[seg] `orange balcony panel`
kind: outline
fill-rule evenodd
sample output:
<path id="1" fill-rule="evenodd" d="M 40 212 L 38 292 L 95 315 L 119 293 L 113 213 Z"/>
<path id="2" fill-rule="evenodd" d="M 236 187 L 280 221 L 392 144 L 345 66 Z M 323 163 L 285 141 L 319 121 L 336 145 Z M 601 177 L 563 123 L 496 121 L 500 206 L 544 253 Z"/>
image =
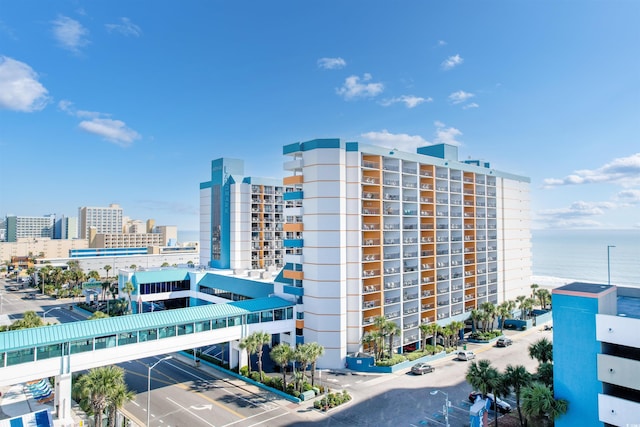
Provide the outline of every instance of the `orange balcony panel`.
<path id="1" fill-rule="evenodd" d="M 302 184 L 303 182 L 303 175 L 294 175 L 296 176 L 291 176 L 283 178 L 283 184 L 286 185 Z"/>
<path id="2" fill-rule="evenodd" d="M 304 277 L 303 271 L 285 270 L 283 272 L 283 276 L 288 279 L 303 280 L 303 275 Z"/>
<path id="3" fill-rule="evenodd" d="M 287 232 L 302 232 L 303 230 L 303 223 L 299 222 L 301 223 L 285 223 L 283 226 L 284 231 Z"/>
<path id="4" fill-rule="evenodd" d="M 296 328 L 299 329 L 303 329 L 304 327 L 304 320 L 302 320 L 296 319 Z"/>

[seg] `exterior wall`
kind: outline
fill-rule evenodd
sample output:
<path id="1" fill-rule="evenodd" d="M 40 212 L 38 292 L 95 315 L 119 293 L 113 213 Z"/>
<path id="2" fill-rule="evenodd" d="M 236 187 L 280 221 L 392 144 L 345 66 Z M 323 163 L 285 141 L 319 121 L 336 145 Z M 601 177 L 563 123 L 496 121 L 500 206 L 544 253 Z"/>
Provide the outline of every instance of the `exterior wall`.
<path id="1" fill-rule="evenodd" d="M 286 198 L 287 263 L 283 277 L 304 288 L 304 295 L 298 310 L 305 313 L 298 326 L 303 329 L 304 341 L 316 341 L 325 347 L 325 356 L 319 362 L 320 366 L 342 367 L 347 352 L 360 351 L 362 335 L 373 330 L 373 319 L 380 315 L 395 322 L 400 329 L 392 346 L 401 352 L 403 345 L 418 345 L 420 340 L 419 323 L 437 322 L 443 324 L 468 317 L 467 312 L 486 301 L 498 303 L 526 287 L 527 293 L 531 274 L 528 179 L 493 171 L 484 162 L 481 166 L 457 162 L 455 150 L 441 150 L 446 159 L 327 139 L 284 146 L 283 153 L 292 156 L 284 168 L 292 173 L 285 181 L 297 187 Z"/>
<path id="2" fill-rule="evenodd" d="M 51 216 L 36 217 L 10 216 L 6 217 L 7 242 L 16 242 L 20 239 L 27 238 L 54 238 L 54 224 L 55 218 L 52 214 Z"/>
<path id="3" fill-rule="evenodd" d="M 40 239 L 21 239 L 17 242 L 0 242 L 0 260 L 8 260 L 14 256 L 28 256 L 30 253 L 38 257 L 42 254 L 42 258 L 59 258 L 68 257 L 70 249 L 84 249 L 88 248 L 88 240 L 84 239 L 75 239 L 71 240 L 39 238 Z"/>
<path id="4" fill-rule="evenodd" d="M 97 233 L 122 233 L 123 229 L 123 210 L 118 204 L 112 204 L 108 207 L 83 207 L 79 208 L 79 229 L 80 237 L 84 239 L 89 238 L 89 228 L 95 228 Z"/>
<path id="5" fill-rule="evenodd" d="M 230 222 L 230 264 L 231 268 L 240 269 L 251 269 L 251 225 L 249 213 L 250 201 L 250 185 L 245 183 L 231 185 Z"/>
<path id="6" fill-rule="evenodd" d="M 201 183 L 200 196 L 200 225 L 199 227 L 200 265 L 209 265 L 211 258 L 211 211 L 212 207 L 211 196 L 211 187 L 207 185 L 204 189 Z"/>

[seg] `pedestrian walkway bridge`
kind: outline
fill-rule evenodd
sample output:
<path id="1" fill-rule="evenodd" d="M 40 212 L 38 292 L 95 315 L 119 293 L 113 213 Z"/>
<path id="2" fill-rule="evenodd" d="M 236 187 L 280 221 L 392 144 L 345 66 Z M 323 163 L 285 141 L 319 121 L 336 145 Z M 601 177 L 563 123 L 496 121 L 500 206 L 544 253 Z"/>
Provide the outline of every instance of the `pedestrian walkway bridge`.
<path id="1" fill-rule="evenodd" d="M 272 334 L 295 332 L 295 324 L 293 303 L 277 297 L 268 297 L 221 304 L 213 304 L 179 309 L 68 323 L 0 333 L 0 387 L 37 379 L 63 375 L 67 376 L 78 371 L 188 349 L 219 343 L 238 341 L 256 331 L 263 331 Z M 229 354 L 232 365 L 238 362 L 238 354 Z"/>

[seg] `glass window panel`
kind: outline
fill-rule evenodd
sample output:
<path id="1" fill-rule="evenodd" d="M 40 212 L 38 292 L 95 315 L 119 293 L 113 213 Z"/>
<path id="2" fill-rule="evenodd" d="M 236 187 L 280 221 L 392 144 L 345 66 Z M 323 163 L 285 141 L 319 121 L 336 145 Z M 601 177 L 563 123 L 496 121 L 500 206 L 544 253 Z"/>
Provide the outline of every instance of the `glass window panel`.
<path id="1" fill-rule="evenodd" d="M 82 352 L 91 351 L 93 350 L 93 345 L 92 340 L 78 340 L 80 341 L 75 341 L 71 342 L 71 354 L 74 354 Z"/>
<path id="2" fill-rule="evenodd" d="M 58 357 L 62 356 L 62 344 L 56 344 L 54 345 L 42 346 L 37 348 L 37 360 L 45 359 L 54 357 Z"/>
<path id="3" fill-rule="evenodd" d="M 260 314 L 258 313 L 250 313 L 246 315 L 247 323 L 248 324 L 250 324 L 259 323 L 260 319 Z"/>
<path id="4" fill-rule="evenodd" d="M 263 322 L 269 322 L 273 321 L 273 312 L 270 310 L 265 310 L 260 313 L 260 321 Z"/>
<path id="5" fill-rule="evenodd" d="M 156 329 L 152 329 L 150 330 L 141 331 L 139 332 L 140 336 L 140 342 L 148 341 L 157 339 L 157 331 Z"/>
<path id="6" fill-rule="evenodd" d="M 228 318 L 228 325 L 229 327 L 234 326 L 238 326 L 242 324 L 242 316 L 236 316 Z"/>
<path id="7" fill-rule="evenodd" d="M 285 310 L 283 309 L 275 309 L 274 312 L 274 319 L 277 320 L 284 320 L 285 318 Z"/>
<path id="8" fill-rule="evenodd" d="M 95 338 L 95 348 L 96 350 L 101 349 L 115 347 L 116 345 L 116 337 L 117 336 L 113 335 L 112 336 L 108 336 L 100 337 Z"/>
<path id="9" fill-rule="evenodd" d="M 286 309 L 287 313 L 287 319 L 293 319 L 293 307 L 289 307 Z"/>
<path id="10" fill-rule="evenodd" d="M 225 328 L 226 326 L 226 318 L 222 319 L 216 319 L 212 320 L 213 329 Z"/>
<path id="11" fill-rule="evenodd" d="M 30 362 L 34 361 L 34 348 L 25 349 L 21 350 L 7 352 L 7 366 L 10 366 L 23 363 Z"/>
<path id="12" fill-rule="evenodd" d="M 172 337 L 176 335 L 176 330 L 175 326 L 166 326 L 168 327 L 163 327 L 158 329 L 160 339 L 170 337 Z"/>
<path id="13" fill-rule="evenodd" d="M 189 324 L 178 325 L 178 335 L 192 334 L 194 332 L 194 328 L 193 324 L 189 323 Z"/>
<path id="14" fill-rule="evenodd" d="M 207 331 L 211 329 L 211 322 L 209 321 L 205 321 L 201 322 L 197 322 L 195 325 L 195 328 L 196 332 L 200 332 Z"/>
<path id="15" fill-rule="evenodd" d="M 137 333 L 135 332 L 130 332 L 126 333 L 123 333 L 119 334 L 118 339 L 118 345 L 123 345 L 135 343 L 137 342 Z"/>

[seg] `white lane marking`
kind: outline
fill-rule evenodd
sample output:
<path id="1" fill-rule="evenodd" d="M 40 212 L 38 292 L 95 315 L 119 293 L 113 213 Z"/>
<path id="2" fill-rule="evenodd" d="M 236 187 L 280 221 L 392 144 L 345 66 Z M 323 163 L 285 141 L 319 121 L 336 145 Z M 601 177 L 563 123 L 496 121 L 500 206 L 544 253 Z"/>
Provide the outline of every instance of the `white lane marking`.
<path id="1" fill-rule="evenodd" d="M 215 425 L 208 422 L 208 421 L 189 410 L 188 408 L 184 407 L 175 401 L 168 397 L 166 397 L 166 399 L 173 403 L 195 417 L 201 420 L 207 425 L 213 427 L 215 427 Z"/>
<path id="2" fill-rule="evenodd" d="M 249 427 L 253 427 L 261 424 L 266 423 L 270 421 L 288 414 L 288 412 L 284 411 L 286 412 L 282 413 L 281 414 L 274 417 L 270 418 L 266 420 L 261 421 L 255 424 L 250 425 Z"/>
<path id="3" fill-rule="evenodd" d="M 273 411 L 277 409 L 279 409 L 279 407 L 277 407 L 272 409 L 256 414 L 252 415 L 243 419 L 237 420 L 233 422 L 227 424 L 221 427 L 227 427 L 250 419 Z M 287 413 L 286 410 L 285 413 Z"/>

